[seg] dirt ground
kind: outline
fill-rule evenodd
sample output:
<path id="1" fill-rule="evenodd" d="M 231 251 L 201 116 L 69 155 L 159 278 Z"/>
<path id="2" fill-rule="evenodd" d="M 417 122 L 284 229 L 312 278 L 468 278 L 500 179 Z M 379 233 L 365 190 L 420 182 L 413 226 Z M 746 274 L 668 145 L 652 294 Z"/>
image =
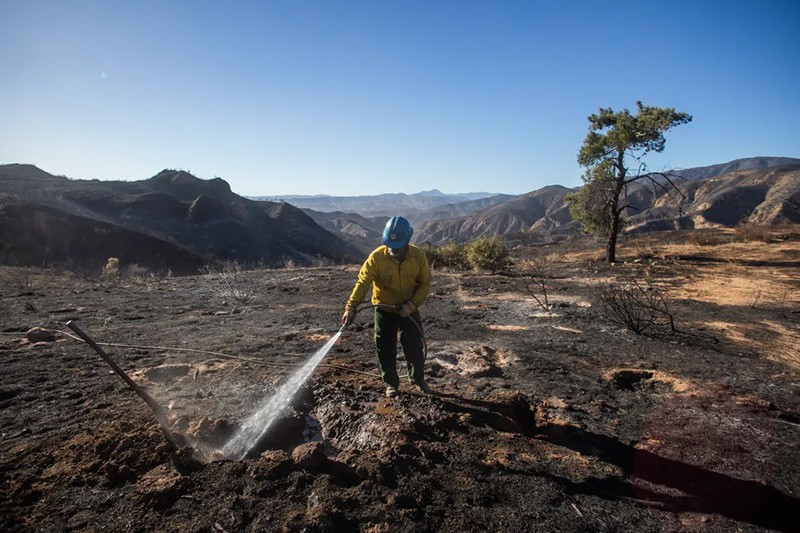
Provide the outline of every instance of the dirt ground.
<path id="1" fill-rule="evenodd" d="M 623 262 L 612 267 L 601 261 L 602 247 L 588 238 L 549 246 L 516 248 L 512 271 L 496 275 L 435 271 L 431 296 L 422 310 L 428 349 L 427 376 L 435 395 L 425 396 L 402 384 L 399 398 L 385 399 L 372 349 L 372 319 L 365 310 L 335 346 L 272 431 L 245 460 L 206 461 L 256 406 L 335 332 L 342 309 L 356 276 L 358 266 L 250 271 L 225 280 L 220 275 L 156 278 L 145 274 L 101 281 L 54 271 L 0 267 L 0 530 L 334 531 L 797 531 L 800 521 L 800 233 L 780 232 L 772 242 L 735 242 L 730 234 L 706 232 L 702 245 L 687 232 L 625 238 L 618 253 Z M 678 331 L 658 326 L 639 336 L 614 322 L 591 296 L 600 283 L 632 281 L 648 279 L 668 300 Z M 181 436 L 195 448 L 168 443 L 151 410 L 88 346 L 59 332 L 54 340 L 28 341 L 24 333 L 36 326 L 67 333 L 70 319 L 103 344 L 115 360 L 164 407 L 171 436 Z M 547 257 L 549 311 L 537 305 L 532 266 L 541 255 Z"/>

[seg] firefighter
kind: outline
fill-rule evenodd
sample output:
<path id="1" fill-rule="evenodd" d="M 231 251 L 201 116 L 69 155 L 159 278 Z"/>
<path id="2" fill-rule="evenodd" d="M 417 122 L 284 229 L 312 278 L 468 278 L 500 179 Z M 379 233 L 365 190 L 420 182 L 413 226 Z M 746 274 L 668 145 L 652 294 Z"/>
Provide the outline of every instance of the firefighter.
<path id="1" fill-rule="evenodd" d="M 374 250 L 368 257 L 361 268 L 353 290 L 346 304 L 342 320 L 344 327 L 352 322 L 358 305 L 371 287 L 374 310 L 374 342 L 382 377 L 386 388 L 386 396 L 392 398 L 398 394 L 399 380 L 396 366 L 397 332 L 400 331 L 400 340 L 406 360 L 408 379 L 416 389 L 426 394 L 432 392 L 424 379 L 425 347 L 421 320 L 418 308 L 423 304 L 430 290 L 431 274 L 427 259 L 423 250 L 409 243 L 414 230 L 403 216 L 394 216 L 386 224 L 382 238 L 383 245 Z"/>

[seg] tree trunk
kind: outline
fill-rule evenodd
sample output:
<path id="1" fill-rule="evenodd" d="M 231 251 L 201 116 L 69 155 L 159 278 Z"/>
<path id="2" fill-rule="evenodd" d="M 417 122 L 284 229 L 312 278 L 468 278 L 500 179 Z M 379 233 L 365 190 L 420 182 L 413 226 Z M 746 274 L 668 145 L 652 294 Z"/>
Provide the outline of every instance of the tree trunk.
<path id="1" fill-rule="evenodd" d="M 609 236 L 607 246 L 607 253 L 606 258 L 608 263 L 614 263 L 616 259 L 616 250 L 617 238 L 619 230 L 619 215 L 615 207 L 610 214 L 611 218 L 609 232 Z M 614 202 L 615 206 L 616 202 Z"/>
<path id="2" fill-rule="evenodd" d="M 618 235 L 620 228 L 620 210 L 618 209 L 619 197 L 622 192 L 626 173 L 622 163 L 623 163 L 621 155 L 618 162 L 618 167 L 619 176 L 615 181 L 614 189 L 612 195 L 609 208 L 610 223 L 609 230 L 609 237 L 607 245 L 607 250 L 606 259 L 608 263 L 614 263 L 616 260 L 616 247 Z"/>

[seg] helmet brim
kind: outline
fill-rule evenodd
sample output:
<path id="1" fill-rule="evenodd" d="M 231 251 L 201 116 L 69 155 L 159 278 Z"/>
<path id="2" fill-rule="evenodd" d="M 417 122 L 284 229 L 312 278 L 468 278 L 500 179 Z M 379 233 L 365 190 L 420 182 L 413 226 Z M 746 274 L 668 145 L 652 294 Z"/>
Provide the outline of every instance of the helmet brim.
<path id="1" fill-rule="evenodd" d="M 408 240 L 404 241 L 395 241 L 383 240 L 383 244 L 389 248 L 396 250 L 399 249 L 403 248 L 408 245 L 409 241 Z"/>

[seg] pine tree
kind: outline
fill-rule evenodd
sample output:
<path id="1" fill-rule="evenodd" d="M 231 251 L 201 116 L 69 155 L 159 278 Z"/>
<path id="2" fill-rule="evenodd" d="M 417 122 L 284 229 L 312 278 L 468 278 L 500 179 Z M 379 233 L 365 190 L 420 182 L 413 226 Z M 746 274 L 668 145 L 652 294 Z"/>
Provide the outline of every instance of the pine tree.
<path id="1" fill-rule="evenodd" d="M 616 113 L 610 108 L 600 109 L 598 113 L 589 116 L 589 131 L 578 154 L 578 162 L 585 170 L 583 177 L 584 185 L 578 192 L 568 196 L 570 213 L 586 232 L 597 233 L 608 237 L 606 259 L 610 263 L 615 261 L 617 238 L 622 226 L 621 214 L 629 207 L 625 201 L 628 185 L 639 180 L 648 180 L 654 187 L 681 194 L 674 181 L 679 175 L 666 172 L 648 172 L 643 159 L 649 152 L 662 152 L 665 147 L 664 133 L 675 126 L 691 122 L 692 116 L 671 108 L 662 108 L 647 106 L 638 101 L 635 115 L 627 109 Z M 631 165 L 635 165 L 635 171 L 631 173 Z"/>

